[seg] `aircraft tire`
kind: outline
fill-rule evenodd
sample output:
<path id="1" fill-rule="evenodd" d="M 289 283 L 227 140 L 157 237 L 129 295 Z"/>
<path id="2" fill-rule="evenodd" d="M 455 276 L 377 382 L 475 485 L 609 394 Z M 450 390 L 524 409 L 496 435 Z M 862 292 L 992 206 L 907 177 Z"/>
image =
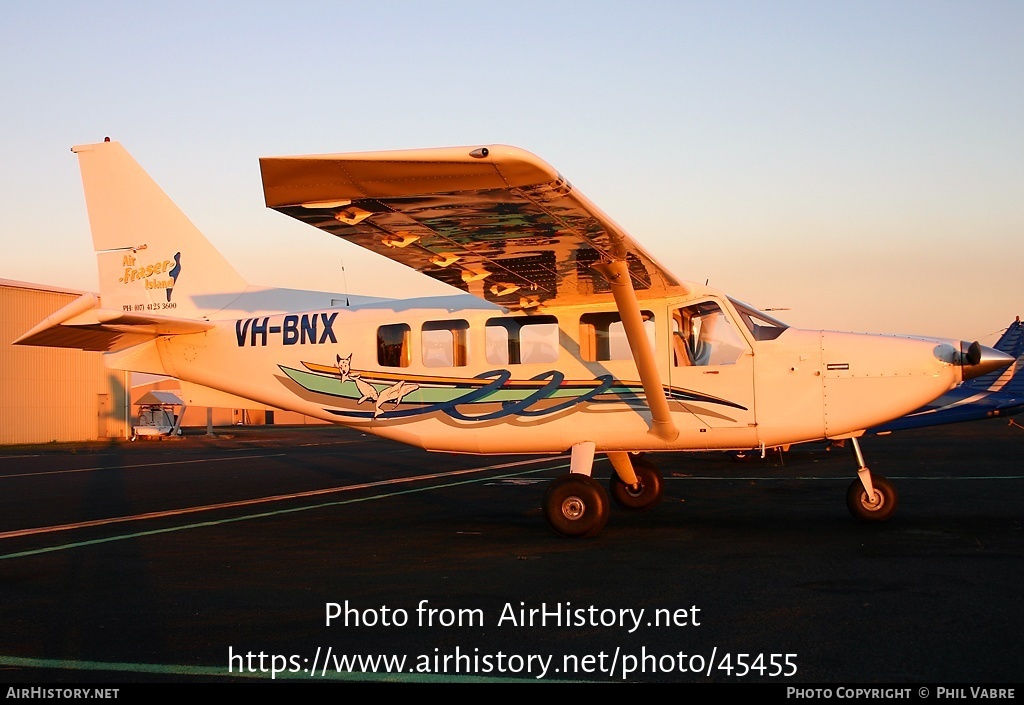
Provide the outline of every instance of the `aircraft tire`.
<path id="1" fill-rule="evenodd" d="M 873 505 L 867 502 L 867 493 L 859 479 L 853 481 L 847 493 L 847 505 L 852 515 L 857 519 L 864 522 L 873 522 L 884 521 L 890 518 L 896 510 L 898 505 L 898 494 L 895 488 L 885 477 L 872 474 L 872 483 L 876 496 L 880 501 Z"/>
<path id="2" fill-rule="evenodd" d="M 581 474 L 568 474 L 558 478 L 549 485 L 545 493 L 543 507 L 546 518 L 553 529 L 562 536 L 584 538 L 595 536 L 601 532 L 607 522 L 610 510 L 608 496 L 601 484 L 592 478 Z"/>
<path id="3" fill-rule="evenodd" d="M 612 474 L 609 485 L 610 495 L 617 505 L 628 510 L 645 510 L 653 508 L 661 499 L 663 491 L 663 479 L 660 471 L 654 464 L 642 457 L 633 457 L 632 462 L 634 471 L 640 481 L 640 490 L 635 490 L 620 479 L 617 473 Z"/>

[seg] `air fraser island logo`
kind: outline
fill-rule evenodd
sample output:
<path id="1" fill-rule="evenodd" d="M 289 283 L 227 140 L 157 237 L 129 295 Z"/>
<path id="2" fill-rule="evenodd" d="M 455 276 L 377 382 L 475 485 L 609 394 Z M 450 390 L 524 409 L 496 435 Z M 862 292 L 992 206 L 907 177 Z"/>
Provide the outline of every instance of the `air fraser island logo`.
<path id="1" fill-rule="evenodd" d="M 166 293 L 166 301 L 170 302 L 173 289 L 181 272 L 181 252 L 176 252 L 172 259 L 148 264 L 139 264 L 137 258 L 133 255 L 124 255 L 122 262 L 124 273 L 118 283 L 128 284 L 137 281 L 143 281 L 146 289 L 164 289 Z"/>

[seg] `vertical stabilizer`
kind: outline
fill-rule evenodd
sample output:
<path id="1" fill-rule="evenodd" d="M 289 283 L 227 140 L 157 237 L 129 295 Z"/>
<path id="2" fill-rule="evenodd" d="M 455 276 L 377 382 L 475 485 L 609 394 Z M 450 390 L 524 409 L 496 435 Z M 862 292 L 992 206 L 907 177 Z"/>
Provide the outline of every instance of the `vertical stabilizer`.
<path id="1" fill-rule="evenodd" d="M 1004 331 L 999 339 L 994 345 L 994 349 L 1007 354 L 1015 358 L 1015 362 L 1004 369 L 990 373 L 969 381 L 964 385 L 975 389 L 1024 396 L 1024 325 L 1018 316 L 1015 321 Z"/>
<path id="2" fill-rule="evenodd" d="M 99 267 L 101 305 L 104 309 L 191 318 L 209 318 L 236 298 L 246 287 L 244 280 L 118 142 L 105 142 L 73 147 L 79 159 L 93 240 Z"/>

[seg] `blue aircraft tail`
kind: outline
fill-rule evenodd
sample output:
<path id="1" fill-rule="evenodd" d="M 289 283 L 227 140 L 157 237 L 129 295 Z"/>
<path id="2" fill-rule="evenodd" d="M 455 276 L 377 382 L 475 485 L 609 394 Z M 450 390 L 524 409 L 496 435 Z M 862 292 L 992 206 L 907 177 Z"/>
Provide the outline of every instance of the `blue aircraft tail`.
<path id="1" fill-rule="evenodd" d="M 1019 317 L 1005 330 L 994 346 L 995 349 L 1010 355 L 1015 358 L 1015 362 L 1006 368 L 978 377 L 967 382 L 962 386 L 978 391 L 988 391 L 1001 392 L 1016 396 L 1024 396 L 1024 326 Z"/>
<path id="2" fill-rule="evenodd" d="M 1006 368 L 977 377 L 951 390 L 931 403 L 905 416 L 868 430 L 868 434 L 885 434 L 893 431 L 1004 416 L 1009 416 L 1024 412 L 1024 326 L 1018 317 L 1001 336 L 995 345 L 995 349 L 1014 357 L 1014 362 Z"/>

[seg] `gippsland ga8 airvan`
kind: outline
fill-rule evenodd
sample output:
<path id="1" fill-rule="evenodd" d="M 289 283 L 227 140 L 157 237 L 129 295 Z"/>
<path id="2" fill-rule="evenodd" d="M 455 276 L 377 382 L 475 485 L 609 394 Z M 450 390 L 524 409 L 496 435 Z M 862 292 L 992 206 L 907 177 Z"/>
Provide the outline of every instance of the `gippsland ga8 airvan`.
<path id="1" fill-rule="evenodd" d="M 321 293 L 250 287 L 117 142 L 77 146 L 100 277 L 100 295 L 85 294 L 22 336 L 16 343 L 102 350 L 110 368 L 176 376 L 190 404 L 219 406 L 251 403 L 298 412 L 434 451 L 487 454 L 571 454 L 570 472 L 549 484 L 542 505 L 553 530 L 566 536 L 594 536 L 606 526 L 611 499 L 626 509 L 651 509 L 662 496 L 662 475 L 650 459 L 656 451 L 746 450 L 826 439 L 852 439 L 858 468 L 846 498 L 853 516 L 866 521 L 887 519 L 897 507 L 897 494 L 890 482 L 868 470 L 856 439 L 866 430 L 913 411 L 964 381 L 1009 364 L 1013 358 L 974 342 L 796 329 L 717 290 L 677 279 L 549 165 L 529 152 L 504 145 L 261 159 L 266 205 L 462 290 L 454 297 L 363 301 L 350 305 Z M 592 477 L 594 454 L 606 454 L 613 468 L 608 490 Z"/>

